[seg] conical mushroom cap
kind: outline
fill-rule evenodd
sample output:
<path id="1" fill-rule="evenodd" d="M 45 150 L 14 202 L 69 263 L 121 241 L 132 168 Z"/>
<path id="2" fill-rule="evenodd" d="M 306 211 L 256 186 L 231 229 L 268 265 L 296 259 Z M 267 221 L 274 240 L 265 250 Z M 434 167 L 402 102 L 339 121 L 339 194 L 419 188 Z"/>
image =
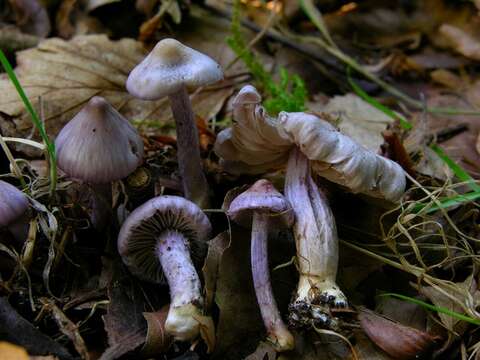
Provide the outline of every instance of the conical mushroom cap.
<path id="1" fill-rule="evenodd" d="M 184 45 L 176 40 L 168 38 L 159 42 L 145 59 L 132 70 L 126 82 L 126 87 L 129 93 L 138 98 L 146 100 L 154 100 L 162 98 L 178 91 L 185 85 L 190 91 L 195 88 L 213 83 L 223 78 L 223 73 L 219 64 L 206 55 Z"/>
<path id="2" fill-rule="evenodd" d="M 61 130 L 55 141 L 58 167 L 70 176 L 91 183 L 107 183 L 124 178 L 136 169 L 141 163 L 143 156 L 143 143 L 135 128 L 102 97 L 93 97 L 71 121 Z"/>
<path id="3" fill-rule="evenodd" d="M 294 213 L 287 199 L 279 192 L 275 188 L 271 182 L 262 178 L 256 182 L 249 188 L 234 199 L 231 203 L 228 210 L 228 216 L 235 222 L 245 227 L 251 227 L 253 214 L 256 212 L 273 215 L 268 220 L 273 223 L 272 227 L 281 228 L 287 228 L 292 226 L 294 221 Z"/>
<path id="4" fill-rule="evenodd" d="M 118 237 L 117 247 L 124 263 L 128 266 L 131 272 L 140 278 L 153 282 L 161 282 L 163 273 L 161 265 L 155 253 L 158 235 L 166 231 L 177 231 L 190 241 L 190 245 L 195 253 L 195 247 L 208 240 L 211 230 L 211 225 L 209 219 L 197 205 L 190 201 L 178 196 L 159 196 L 148 201 L 133 211 L 123 224 Z"/>
<path id="5" fill-rule="evenodd" d="M 6 227 L 24 214 L 28 208 L 28 200 L 25 194 L 12 185 L 4 181 L 0 180 L 0 227 Z"/>

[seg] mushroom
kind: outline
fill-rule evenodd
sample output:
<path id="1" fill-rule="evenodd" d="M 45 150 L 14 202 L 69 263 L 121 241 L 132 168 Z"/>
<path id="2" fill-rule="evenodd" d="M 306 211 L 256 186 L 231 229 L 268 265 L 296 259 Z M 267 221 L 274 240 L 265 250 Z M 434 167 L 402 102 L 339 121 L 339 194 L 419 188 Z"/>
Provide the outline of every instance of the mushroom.
<path id="1" fill-rule="evenodd" d="M 228 215 L 235 222 L 243 226 L 252 228 L 251 243 L 251 263 L 254 287 L 264 324 L 267 330 L 267 338 L 277 351 L 285 351 L 294 349 L 294 338 L 287 328 L 282 319 L 273 295 L 268 266 L 268 234 L 274 230 L 279 230 L 289 228 L 293 225 L 294 219 L 292 208 L 288 202 L 274 187 L 272 183 L 263 179 L 258 181 L 232 201 L 228 210 Z"/>
<path id="2" fill-rule="evenodd" d="M 171 302 L 165 326 L 167 333 L 172 335 L 176 340 L 186 341 L 195 339 L 199 334 L 204 302 L 201 293 L 201 283 L 191 259 L 190 252 L 197 254 L 202 248 L 203 243 L 208 240 L 211 229 L 211 224 L 207 217 L 197 205 L 190 201 L 178 196 L 159 196 L 148 201 L 133 211 L 122 226 L 118 238 L 118 250 L 124 262 L 133 274 L 144 280 L 155 283 L 162 283 L 165 276 L 169 286 Z"/>
<path id="3" fill-rule="evenodd" d="M 7 228 L 19 245 L 24 243 L 28 234 L 28 216 L 27 212 L 29 205 L 28 199 L 25 194 L 12 185 L 4 181 L 0 180 L 0 228 Z"/>
<path id="4" fill-rule="evenodd" d="M 319 324 L 328 325 L 330 319 L 327 308 L 347 306 L 346 298 L 336 284 L 336 278 L 338 259 L 338 241 L 334 219 L 325 196 L 316 185 L 311 175 L 311 171 L 331 181 L 347 187 L 354 192 L 359 192 L 397 202 L 405 191 L 406 181 L 404 173 L 399 165 L 368 150 L 340 132 L 329 123 L 312 114 L 302 113 L 280 113 L 277 120 L 268 117 L 260 103 L 261 97 L 252 86 L 246 86 L 240 92 L 234 102 L 234 125 L 218 134 L 214 150 L 219 155 L 226 170 L 235 173 L 261 173 L 271 169 L 282 168 L 287 162 L 285 188 L 285 194 L 294 210 L 296 221 L 293 227 L 297 250 L 297 255 L 300 277 L 295 300 L 291 304 L 291 321 L 299 325 L 312 319 Z M 321 310 L 311 304 L 322 304 Z"/>
<path id="5" fill-rule="evenodd" d="M 186 46 L 176 40 L 167 38 L 159 42 L 145 59 L 132 70 L 127 79 L 126 86 L 129 93 L 138 98 L 146 100 L 156 100 L 168 96 L 170 100 L 170 104 L 176 125 L 177 137 L 177 153 L 180 175 L 182 179 L 184 195 L 202 208 L 208 207 L 209 199 L 209 190 L 207 181 L 202 169 L 197 128 L 195 122 L 195 118 L 189 96 L 187 91 L 219 81 L 223 78 L 223 73 L 219 65 L 208 56 Z"/>
<path id="6" fill-rule="evenodd" d="M 106 215 L 111 212 L 111 182 L 125 178 L 139 166 L 143 158 L 143 143 L 135 128 L 102 97 L 94 96 L 68 124 L 64 126 L 58 135 L 55 142 L 58 167 L 71 177 L 89 183 L 93 190 L 92 209 L 92 223 L 98 230 L 104 226 Z"/>

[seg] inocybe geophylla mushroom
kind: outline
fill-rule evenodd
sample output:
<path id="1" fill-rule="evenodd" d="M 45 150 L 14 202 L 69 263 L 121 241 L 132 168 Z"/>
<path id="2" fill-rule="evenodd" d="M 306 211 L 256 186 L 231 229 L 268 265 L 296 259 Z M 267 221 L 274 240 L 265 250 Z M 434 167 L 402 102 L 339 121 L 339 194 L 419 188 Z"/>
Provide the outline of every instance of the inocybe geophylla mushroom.
<path id="1" fill-rule="evenodd" d="M 203 208 L 209 205 L 209 187 L 202 166 L 197 129 L 194 114 L 188 92 L 196 88 L 216 82 L 223 78 L 223 73 L 219 65 L 208 56 L 186 46 L 174 39 L 164 39 L 159 42 L 143 61 L 132 70 L 126 82 L 126 87 L 129 93 L 138 98 L 146 100 L 156 100 L 168 96 L 176 125 L 178 166 L 183 185 L 184 196 Z"/>
<path id="2" fill-rule="evenodd" d="M 235 222 L 243 226 L 252 228 L 251 243 L 251 262 L 253 281 L 257 300 L 267 332 L 267 338 L 277 351 L 285 351 L 294 349 L 294 338 L 283 321 L 273 294 L 268 265 L 268 234 L 275 231 L 292 227 L 294 216 L 290 205 L 286 199 L 276 190 L 271 182 L 262 179 L 258 181 L 231 202 L 227 214 Z"/>
<path id="3" fill-rule="evenodd" d="M 190 201 L 178 196 L 159 196 L 148 201 L 133 211 L 122 226 L 118 238 L 118 250 L 124 262 L 133 274 L 144 280 L 156 283 L 162 283 L 165 276 L 170 289 L 171 303 L 165 326 L 166 331 L 173 336 L 176 340 L 187 341 L 195 339 L 199 334 L 204 302 L 201 292 L 201 283 L 192 261 L 190 251 L 195 252 L 209 237 L 211 230 L 211 225 L 207 217 L 197 205 Z"/>
<path id="4" fill-rule="evenodd" d="M 280 113 L 278 120 L 268 116 L 260 103 L 261 97 L 252 86 L 247 85 L 240 92 L 234 102 L 234 125 L 218 134 L 214 151 L 221 157 L 224 168 L 228 171 L 236 173 L 261 173 L 271 169 L 282 168 L 287 162 L 285 193 L 295 212 L 296 221 L 293 228 L 296 242 L 300 276 L 296 299 L 292 303 L 292 320 L 301 324 L 304 320 L 297 310 L 304 309 L 315 320 L 328 322 L 328 317 L 313 310 L 311 305 L 317 303 L 332 306 L 346 306 L 346 299 L 335 283 L 338 258 L 338 242 L 334 220 L 325 198 L 314 182 L 310 174 L 311 170 L 333 182 L 346 186 L 354 192 L 359 192 L 397 202 L 403 194 L 406 184 L 404 172 L 399 165 L 368 150 L 340 132 L 330 124 L 314 115 L 303 113 Z"/>
<path id="5" fill-rule="evenodd" d="M 92 202 L 92 222 L 97 229 L 101 229 L 105 224 L 106 217 L 111 211 L 111 182 L 125 178 L 141 164 L 143 157 L 143 142 L 135 128 L 102 97 L 95 96 L 77 113 L 73 119 L 65 125 L 58 135 L 55 141 L 58 167 L 69 176 L 83 181 L 91 185 L 94 192 Z"/>
<path id="6" fill-rule="evenodd" d="M 12 185 L 4 181 L 0 180 L 0 228 L 7 228 L 19 245 L 23 244 L 27 237 L 28 233 L 28 217 L 27 212 L 29 205 L 28 199 L 25 194 Z"/>

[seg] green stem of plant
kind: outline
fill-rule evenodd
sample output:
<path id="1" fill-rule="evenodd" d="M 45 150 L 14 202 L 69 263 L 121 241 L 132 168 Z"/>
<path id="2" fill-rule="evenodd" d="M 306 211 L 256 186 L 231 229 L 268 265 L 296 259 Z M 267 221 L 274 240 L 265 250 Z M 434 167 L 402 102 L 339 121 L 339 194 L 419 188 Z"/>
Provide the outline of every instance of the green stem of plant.
<path id="1" fill-rule="evenodd" d="M 4 53 L 0 48 L 0 61 L 10 79 L 17 91 L 19 95 L 31 117 L 33 124 L 37 128 L 46 147 L 47 155 L 49 162 L 50 184 L 50 196 L 53 197 L 55 193 L 57 181 L 57 173 L 55 149 L 55 145 L 50 140 L 41 121 L 25 93 L 16 76 L 14 71 Z"/>
<path id="2" fill-rule="evenodd" d="M 392 297 L 419 305 L 425 308 L 436 312 L 445 314 L 460 320 L 476 325 L 480 325 L 480 320 L 452 311 L 447 308 L 432 305 L 420 300 L 399 294 L 393 293 L 386 293 L 379 296 L 386 297 Z"/>

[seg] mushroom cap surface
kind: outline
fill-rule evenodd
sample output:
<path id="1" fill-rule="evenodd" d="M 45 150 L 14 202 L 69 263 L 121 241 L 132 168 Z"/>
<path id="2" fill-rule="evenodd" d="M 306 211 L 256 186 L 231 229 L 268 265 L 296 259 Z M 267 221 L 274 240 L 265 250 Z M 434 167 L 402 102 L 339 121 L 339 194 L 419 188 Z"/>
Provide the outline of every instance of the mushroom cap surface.
<path id="1" fill-rule="evenodd" d="M 184 45 L 175 39 L 168 38 L 158 42 L 151 52 L 145 58 L 145 59 L 134 68 L 129 75 L 126 83 L 126 87 L 129 93 L 138 98 L 146 100 L 154 100 L 162 98 L 178 91 L 184 86 L 189 90 L 216 82 L 223 78 L 223 72 L 219 64 L 208 56 Z"/>
<path id="2" fill-rule="evenodd" d="M 70 176 L 91 183 L 100 184 L 107 183 L 124 178 L 132 172 L 141 164 L 143 157 L 143 142 L 135 128 L 103 98 L 96 96 L 91 99 L 59 133 L 55 142 L 58 167 Z"/>
<path id="3" fill-rule="evenodd" d="M 250 227 L 252 224 L 253 214 L 256 212 L 271 215 L 268 220 L 272 223 L 272 227 L 284 229 L 292 226 L 294 221 L 294 213 L 287 199 L 279 192 L 275 188 L 271 182 L 262 178 L 256 182 L 249 188 L 234 199 L 231 203 L 228 210 L 228 215 L 235 222 L 245 227 Z"/>
<path id="4" fill-rule="evenodd" d="M 260 100 L 255 104 L 251 101 L 234 101 L 234 125 L 220 132 L 215 143 L 214 150 L 221 159 L 225 170 L 234 173 L 243 173 L 258 174 L 285 166 L 292 148 L 296 145 L 310 161 L 312 170 L 317 174 L 331 181 L 347 187 L 354 192 L 359 192 L 397 202 L 404 193 L 406 185 L 405 173 L 400 165 L 371 151 L 339 131 L 331 124 L 315 115 L 301 112 L 293 113 L 281 112 L 277 119 L 269 117 L 261 105 Z M 237 97 L 246 98 L 247 92 L 253 93 L 254 88 L 250 86 L 240 91 Z M 248 99 L 255 99 L 251 94 Z"/>
<path id="5" fill-rule="evenodd" d="M 166 195 L 156 197 L 148 201 L 133 211 L 125 221 L 120 230 L 117 244 L 118 250 L 124 262 L 133 274 L 144 280 L 157 283 L 163 280 L 163 273 L 161 265 L 156 254 L 156 246 L 159 236 L 166 231 L 176 231 L 180 233 L 188 240 L 193 252 L 202 247 L 202 243 L 208 241 L 211 230 L 211 225 L 209 219 L 197 205 L 182 197 Z"/>
<path id="6" fill-rule="evenodd" d="M 19 218 L 27 211 L 29 204 L 28 200 L 25 194 L 12 185 L 4 181 L 0 180 L 0 227 L 6 227 Z"/>

